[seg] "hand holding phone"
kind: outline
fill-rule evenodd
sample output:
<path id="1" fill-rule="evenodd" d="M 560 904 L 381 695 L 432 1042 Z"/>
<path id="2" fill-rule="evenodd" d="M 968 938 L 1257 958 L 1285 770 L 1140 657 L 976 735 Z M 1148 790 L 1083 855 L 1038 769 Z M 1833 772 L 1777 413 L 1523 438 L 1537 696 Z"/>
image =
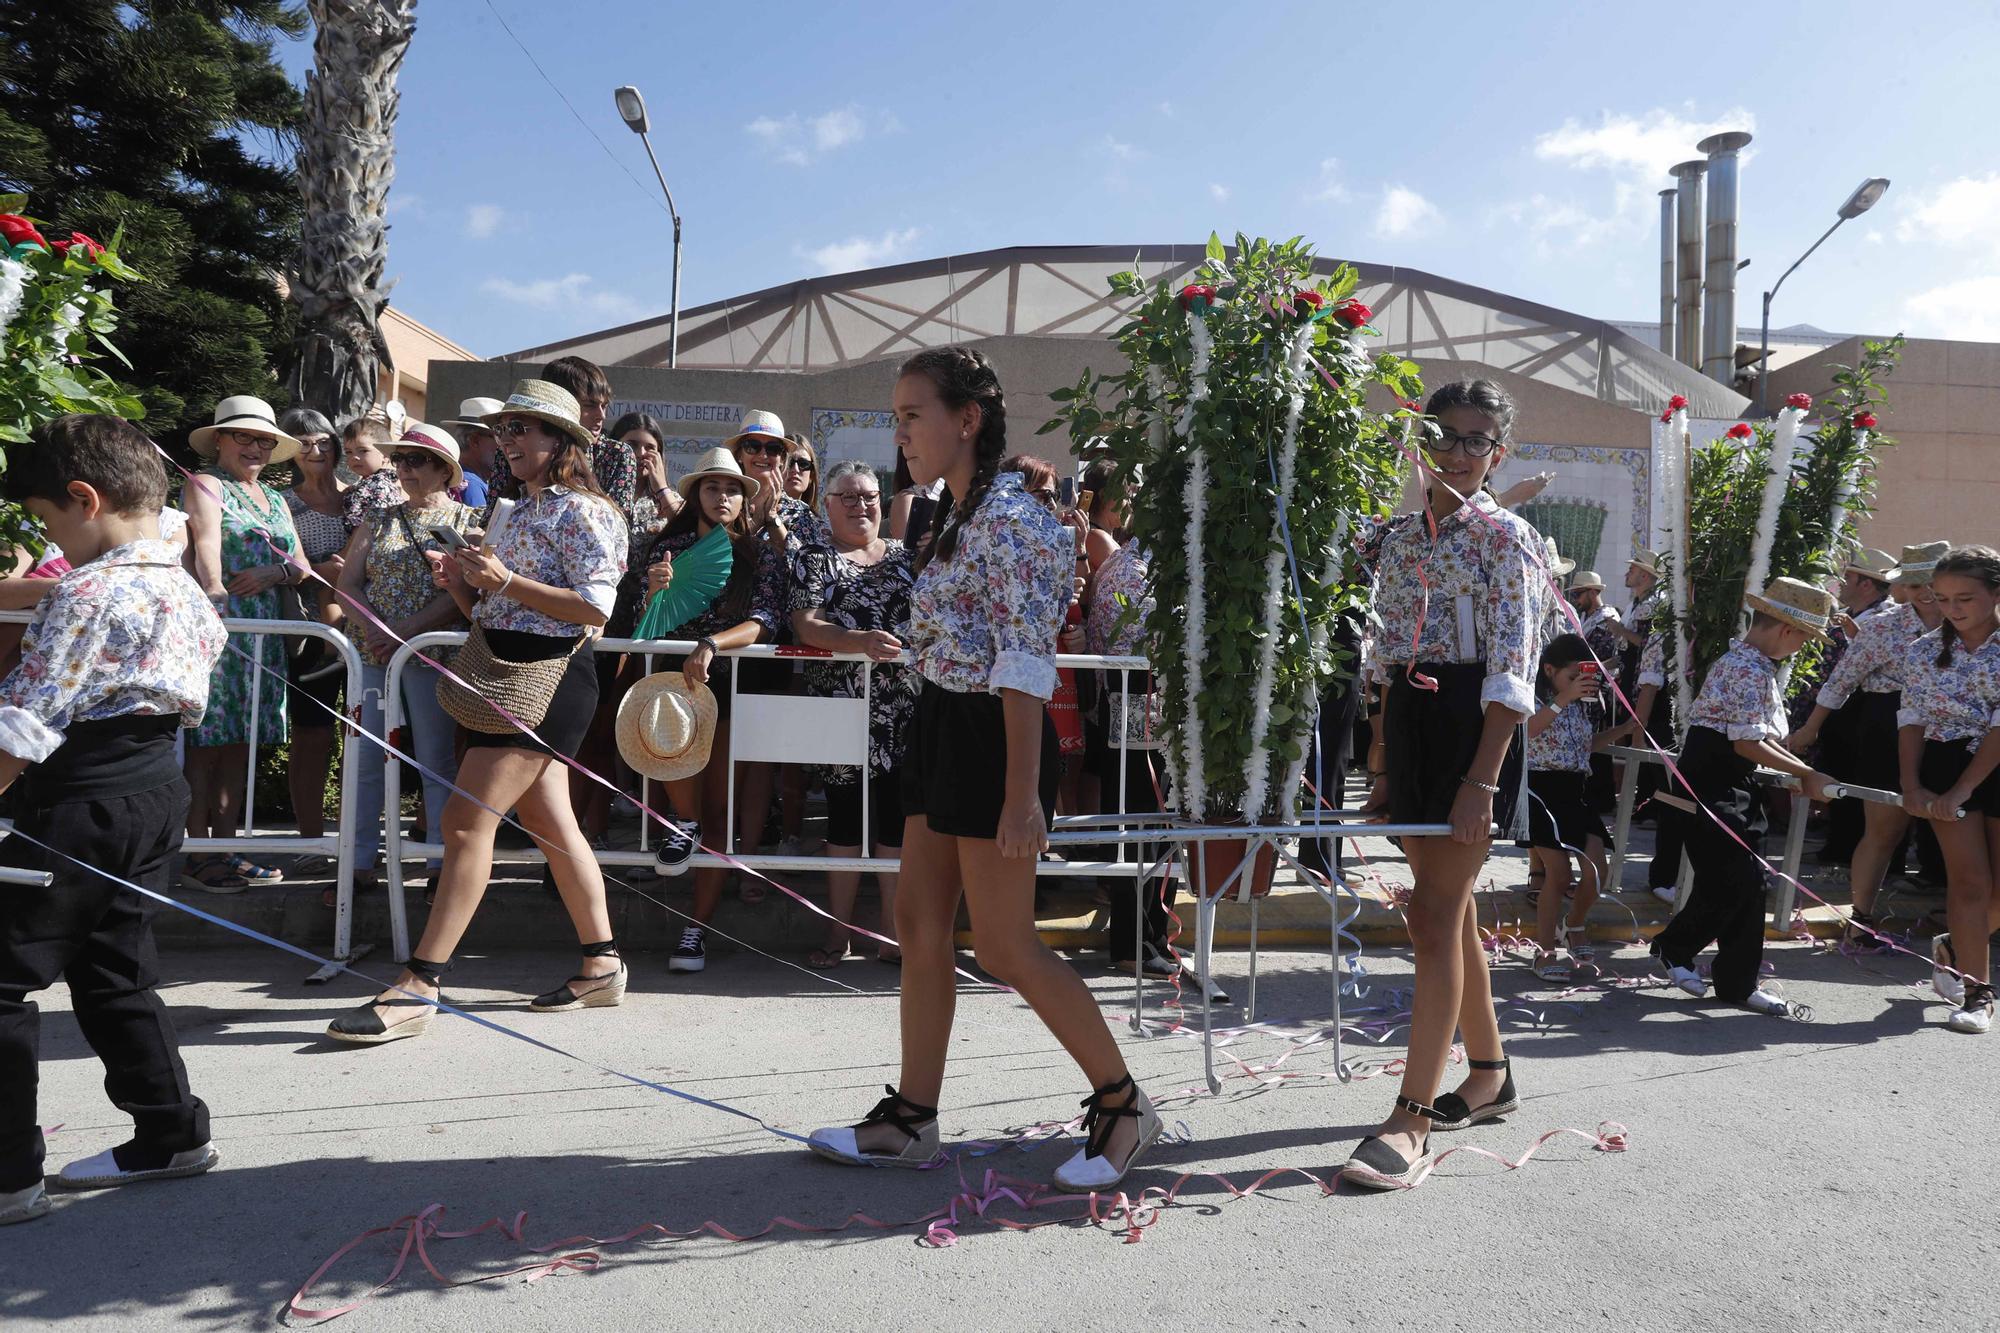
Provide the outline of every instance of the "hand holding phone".
<path id="1" fill-rule="evenodd" d="M 456 551 L 472 544 L 461 532 L 447 525 L 431 524 L 426 526 L 426 531 L 436 540 L 449 550 Z"/>

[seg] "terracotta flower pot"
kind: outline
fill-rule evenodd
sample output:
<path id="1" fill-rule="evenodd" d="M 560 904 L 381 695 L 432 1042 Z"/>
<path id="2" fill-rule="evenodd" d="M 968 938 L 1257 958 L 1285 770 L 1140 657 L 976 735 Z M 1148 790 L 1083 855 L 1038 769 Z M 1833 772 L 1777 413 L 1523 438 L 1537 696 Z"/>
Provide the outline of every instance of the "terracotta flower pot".
<path id="1" fill-rule="evenodd" d="M 1205 886 L 1208 893 L 1213 895 L 1245 859 L 1249 839 L 1210 840 L 1199 844 L 1202 869 L 1205 877 L 1195 887 Z M 1229 885 L 1227 896 L 1233 899 L 1241 894 L 1244 879 L 1249 880 L 1251 897 L 1262 898 L 1270 893 L 1275 872 L 1277 853 L 1274 846 L 1267 842 L 1260 846 L 1253 865 L 1244 870 L 1242 878 Z"/>

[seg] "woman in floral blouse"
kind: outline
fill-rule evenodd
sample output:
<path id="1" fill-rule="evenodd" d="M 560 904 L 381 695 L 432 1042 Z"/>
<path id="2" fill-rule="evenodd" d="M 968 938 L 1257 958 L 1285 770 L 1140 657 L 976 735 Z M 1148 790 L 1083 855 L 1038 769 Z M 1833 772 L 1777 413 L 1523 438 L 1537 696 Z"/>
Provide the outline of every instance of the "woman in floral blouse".
<path id="1" fill-rule="evenodd" d="M 922 351 L 903 365 L 893 396 L 897 442 L 919 484 L 941 477 L 959 503 L 940 506 L 936 535 L 913 592 L 910 638 L 923 686 L 907 744 L 902 795 L 907 815 L 895 921 L 903 950 L 901 1082 L 856 1126 L 816 1130 L 810 1144 L 818 1154 L 847 1164 L 923 1166 L 938 1156 L 937 1106 L 951 1033 L 956 988 L 952 937 L 961 896 L 969 908 L 982 967 L 1020 993 L 1084 1072 L 1095 1090 L 1085 1102 L 1085 1144 L 1054 1176 L 1062 1190 L 1096 1190 L 1114 1185 L 1161 1132 L 1160 1118 L 1132 1080 L 1112 1034 L 1079 976 L 1039 940 L 1033 910 L 1036 865 L 1046 847 L 1057 744 L 1045 707 L 1056 686 L 1056 638 L 1069 597 L 1076 543 L 1067 528 L 1025 494 L 1018 474 L 998 472 L 1006 451 L 1004 394 L 990 362 L 977 350 L 951 347 Z"/>
<path id="2" fill-rule="evenodd" d="M 425 932 L 394 984 L 426 998 L 440 995 L 441 979 L 489 884 L 500 814 L 511 809 L 547 856 L 584 954 L 581 969 L 564 984 L 531 1000 L 531 1008 L 551 1012 L 621 1004 L 628 976 L 612 934 L 600 868 L 573 815 L 566 774 L 553 755 L 575 753 L 594 709 L 598 681 L 587 645 L 609 618 L 625 563 L 627 539 L 623 515 L 593 486 L 587 460 L 594 433 L 581 426 L 576 399 L 558 386 L 532 379 L 518 382 L 501 410 L 491 416 L 520 496 L 505 528 L 489 543 L 429 556 L 436 584 L 449 592 L 461 612 L 477 622 L 496 660 L 526 663 L 567 657 L 567 665 L 536 734 L 469 732 L 458 785 L 444 809 L 445 858 Z M 392 990 L 334 1020 L 327 1033 L 335 1039 L 370 1045 L 422 1034 L 434 1011 L 427 1003 Z"/>
<path id="3" fill-rule="evenodd" d="M 1515 405 L 1496 383 L 1480 380 L 1448 384 L 1432 394 L 1425 411 L 1433 423 L 1423 466 L 1424 505 L 1377 530 L 1375 610 L 1382 624 L 1378 654 L 1389 684 L 1369 809 L 1398 823 L 1449 824 L 1450 835 L 1405 838 L 1403 846 L 1416 882 L 1407 916 L 1417 967 L 1407 1062 L 1395 1111 L 1355 1151 L 1342 1176 L 1362 1188 L 1400 1188 L 1419 1180 L 1431 1161 L 1430 1130 L 1457 1129 L 1506 1114 L 1518 1105 L 1492 1004 L 1490 980 L 1472 906 L 1473 885 L 1488 856 L 1496 813 L 1505 828 L 1514 826 L 1523 771 L 1513 743 L 1524 718 L 1533 710 L 1542 607 L 1539 534 L 1487 491 L 1487 478 L 1506 456 Z M 1438 1095 L 1455 1029 L 1461 1031 L 1471 1071 L 1456 1091 Z"/>
<path id="4" fill-rule="evenodd" d="M 915 711 L 920 679 L 896 663 L 908 628 L 915 567 L 903 543 L 880 536 L 883 496 L 879 477 L 863 462 L 835 463 L 828 476 L 826 514 L 830 543 L 805 551 L 791 597 L 792 621 L 797 640 L 806 646 L 844 653 L 864 653 L 879 665 L 870 668 L 869 832 L 876 847 L 900 849 L 905 823 L 899 794 L 906 729 Z M 862 782 L 858 766 L 822 768 L 828 803 L 827 850 L 836 859 L 874 854 L 862 841 Z M 808 695 L 857 699 L 862 693 L 862 668 L 854 663 L 808 663 L 804 673 Z M 851 920 L 860 880 L 858 871 L 828 871 L 830 913 L 843 924 Z M 833 925 L 823 946 L 809 954 L 809 966 L 830 969 L 847 957 L 849 933 L 845 925 Z M 897 875 L 880 873 L 884 933 L 892 933 Z M 876 954 L 885 962 L 899 957 L 884 946 Z"/>

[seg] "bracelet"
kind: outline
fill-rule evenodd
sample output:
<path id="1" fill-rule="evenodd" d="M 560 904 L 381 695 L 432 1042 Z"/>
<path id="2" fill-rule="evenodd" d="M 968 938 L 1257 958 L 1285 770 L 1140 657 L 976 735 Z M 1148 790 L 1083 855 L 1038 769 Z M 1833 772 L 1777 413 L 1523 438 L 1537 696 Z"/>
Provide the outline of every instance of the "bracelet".
<path id="1" fill-rule="evenodd" d="M 514 572 L 509 568 L 506 576 L 501 585 L 495 588 L 492 595 L 497 596 L 503 594 L 510 585 L 514 577 Z"/>
<path id="2" fill-rule="evenodd" d="M 713 656 L 719 656 L 720 650 L 712 638 L 704 636 L 697 640 L 697 647 L 707 648 Z"/>
<path id="3" fill-rule="evenodd" d="M 1461 778 L 1461 783 L 1491 795 L 1498 795 L 1501 789 L 1498 785 L 1485 783 L 1472 778 L 1468 775 Z"/>

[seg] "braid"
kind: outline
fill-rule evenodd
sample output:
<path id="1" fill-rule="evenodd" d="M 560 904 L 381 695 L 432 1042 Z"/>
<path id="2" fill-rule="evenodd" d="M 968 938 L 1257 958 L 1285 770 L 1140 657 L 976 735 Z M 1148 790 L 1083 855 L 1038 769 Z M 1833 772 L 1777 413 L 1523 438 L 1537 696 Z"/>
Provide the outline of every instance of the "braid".
<path id="1" fill-rule="evenodd" d="M 952 559 L 962 526 L 978 511 L 999 471 L 1006 448 L 1006 415 L 1004 395 L 992 363 L 982 352 L 959 345 L 922 350 L 903 364 L 898 377 L 919 373 L 931 381 L 944 405 L 956 411 L 971 403 L 980 409 L 980 423 L 975 445 L 975 472 L 966 496 L 954 502 L 948 489 L 934 512 L 928 546 L 919 558 L 919 571 L 933 558 Z"/>
<path id="2" fill-rule="evenodd" d="M 2000 592 L 2000 551 L 1984 545 L 1970 545 L 1952 548 L 1932 572 L 1933 584 L 1939 576 L 1955 576 L 1967 578 L 1981 583 L 1990 591 Z M 1942 647 L 1935 664 L 1941 668 L 1950 667 L 1958 633 L 1948 618 L 1941 626 Z"/>

